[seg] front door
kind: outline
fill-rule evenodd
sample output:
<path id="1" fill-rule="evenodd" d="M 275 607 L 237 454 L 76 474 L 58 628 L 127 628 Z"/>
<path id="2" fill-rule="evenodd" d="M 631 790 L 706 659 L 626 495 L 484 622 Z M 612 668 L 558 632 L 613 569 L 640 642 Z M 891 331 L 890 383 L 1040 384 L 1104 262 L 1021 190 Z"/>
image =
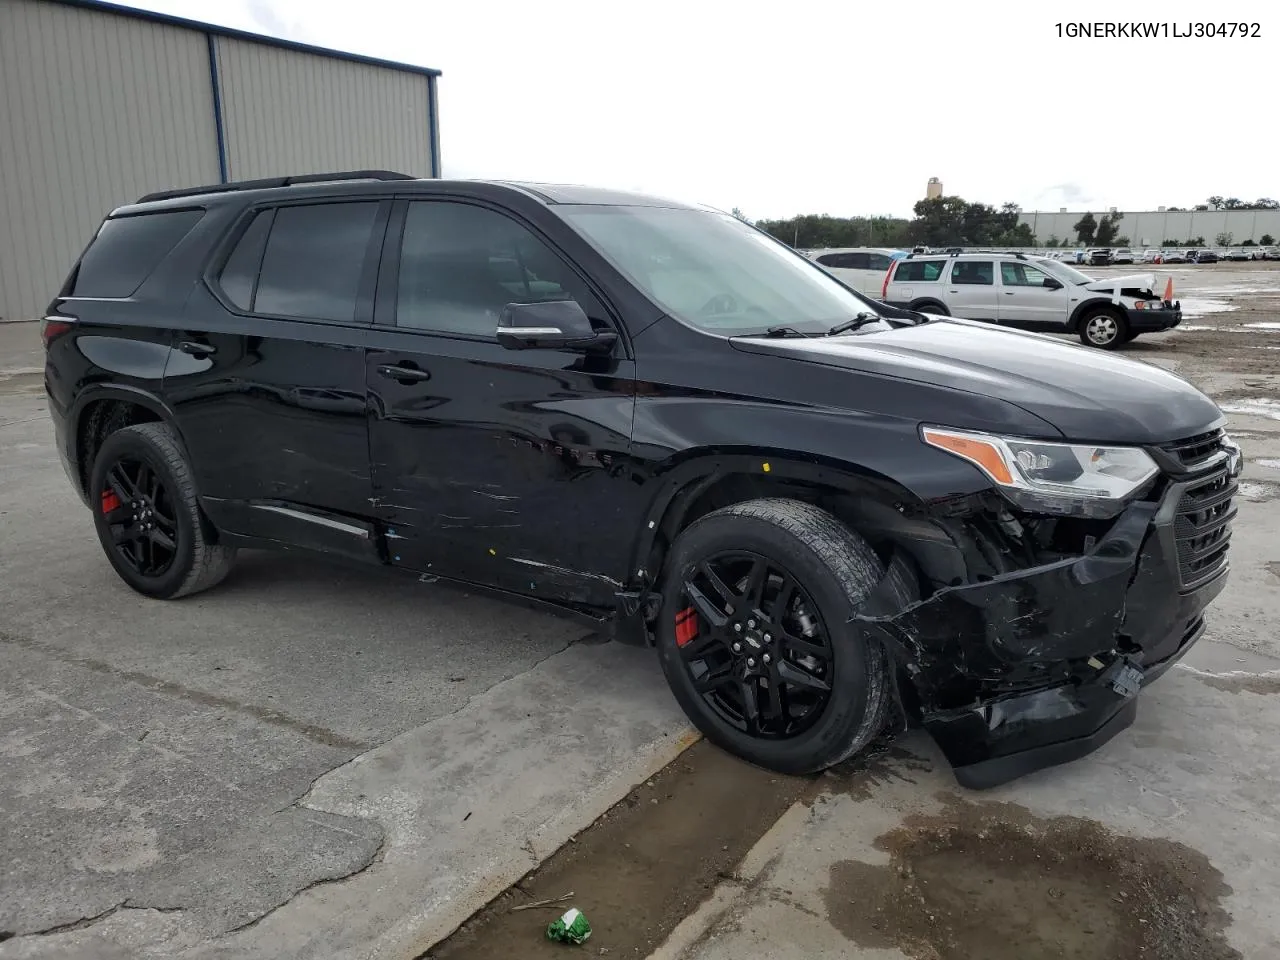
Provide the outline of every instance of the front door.
<path id="1" fill-rule="evenodd" d="M 998 298 L 999 323 L 1026 329 L 1065 331 L 1069 313 L 1069 293 L 1064 285 L 1039 268 L 1020 261 L 1000 262 L 1000 290 Z"/>
<path id="2" fill-rule="evenodd" d="M 597 325 L 620 328 L 616 317 L 578 271 L 528 226 L 495 208 L 455 199 L 401 201 L 392 215 L 379 285 L 376 321 L 366 358 L 376 510 L 387 527 L 392 563 L 425 573 L 472 581 L 545 599 L 596 605 L 610 605 L 625 578 L 634 532 L 622 523 L 639 512 L 627 460 L 635 398 L 635 370 L 622 337 L 610 355 L 594 355 L 563 349 L 506 350 L 494 337 L 500 314 L 507 302 L 575 299 Z"/>
<path id="3" fill-rule="evenodd" d="M 957 259 L 952 261 L 947 286 L 947 305 L 952 315 L 968 319 L 994 321 L 998 318 L 997 291 L 995 284 L 995 261 L 981 261 Z"/>

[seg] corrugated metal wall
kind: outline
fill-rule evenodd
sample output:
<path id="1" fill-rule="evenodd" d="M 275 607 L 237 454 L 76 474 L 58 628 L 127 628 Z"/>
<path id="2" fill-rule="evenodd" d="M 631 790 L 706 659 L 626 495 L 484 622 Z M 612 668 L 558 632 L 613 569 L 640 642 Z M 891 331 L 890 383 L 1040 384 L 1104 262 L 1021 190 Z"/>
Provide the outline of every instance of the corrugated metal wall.
<path id="1" fill-rule="evenodd" d="M 395 170 L 422 177 L 434 176 L 431 166 L 430 94 L 428 77 L 215 36 L 229 178 L 234 180 L 302 173 L 378 168 Z M 272 97 L 261 96 L 262 90 L 272 90 Z"/>
<path id="2" fill-rule="evenodd" d="M 1205 245 L 1217 245 L 1215 238 L 1220 234 L 1231 234 L 1229 244 L 1238 245 L 1249 239 L 1259 242 L 1265 234 L 1280 239 L 1280 211 L 1270 210 L 1214 211 L 1148 211 L 1126 212 L 1119 224 L 1119 234 L 1129 238 L 1129 246 L 1159 246 L 1166 240 L 1183 242 L 1190 238 L 1205 237 Z M 1020 215 L 1021 222 L 1030 225 L 1039 241 L 1044 242 L 1054 237 L 1073 242 L 1076 235 L 1072 226 L 1084 215 L 1083 211 L 1071 212 L 1025 212 Z M 1099 219 L 1108 211 L 1094 210 L 1094 218 Z"/>
<path id="3" fill-rule="evenodd" d="M 0 320 L 37 317 L 54 295 L 75 259 L 106 212 L 147 192 L 176 185 L 215 182 L 219 176 L 206 38 L 202 34 L 150 22 L 30 0 L 0 0 Z"/>

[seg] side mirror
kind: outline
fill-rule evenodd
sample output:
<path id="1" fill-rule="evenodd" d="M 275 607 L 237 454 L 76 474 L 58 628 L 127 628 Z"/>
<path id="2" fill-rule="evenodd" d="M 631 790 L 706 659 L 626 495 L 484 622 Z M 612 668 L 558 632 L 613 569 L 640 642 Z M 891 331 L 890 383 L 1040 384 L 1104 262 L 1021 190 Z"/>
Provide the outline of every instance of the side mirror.
<path id="1" fill-rule="evenodd" d="M 617 339 L 616 332 L 596 330 L 580 305 L 574 300 L 561 300 L 527 303 L 509 303 L 502 311 L 496 333 L 497 340 L 504 348 L 513 350 L 540 349 L 578 350 L 589 352 L 606 352 L 613 347 Z"/>
<path id="2" fill-rule="evenodd" d="M 1055 290 L 1062 289 L 1064 285 L 1059 281 L 1054 278 L 1046 278 L 1043 282 L 1043 287 L 1050 290 Z"/>

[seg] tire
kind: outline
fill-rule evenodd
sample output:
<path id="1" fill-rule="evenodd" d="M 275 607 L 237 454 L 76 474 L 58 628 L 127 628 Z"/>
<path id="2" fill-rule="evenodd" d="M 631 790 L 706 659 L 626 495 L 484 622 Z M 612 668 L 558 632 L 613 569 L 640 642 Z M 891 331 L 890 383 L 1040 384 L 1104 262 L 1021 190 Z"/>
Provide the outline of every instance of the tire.
<path id="1" fill-rule="evenodd" d="M 236 548 L 212 542 L 216 534 L 200 509 L 192 473 L 174 429 L 164 423 L 145 423 L 124 428 L 109 435 L 96 455 L 90 477 L 90 500 L 99 539 L 107 558 L 120 577 L 137 592 L 157 599 L 174 599 L 208 589 L 222 580 L 232 568 Z"/>
<path id="2" fill-rule="evenodd" d="M 1079 336 L 1084 344 L 1091 347 L 1111 350 L 1116 349 L 1127 341 L 1129 327 L 1126 319 L 1114 310 L 1108 307 L 1090 309 L 1079 320 Z"/>
<path id="3" fill-rule="evenodd" d="M 1140 334 L 1131 330 L 1126 332 L 1123 342 L 1127 344 L 1131 342 L 1137 338 Z"/>
<path id="4" fill-rule="evenodd" d="M 950 316 L 948 308 L 944 305 L 935 301 L 925 301 L 918 305 L 910 307 L 909 309 L 916 312 L 920 312 L 929 313 L 941 316 Z"/>
<path id="5" fill-rule="evenodd" d="M 820 771 L 863 750 L 883 730 L 891 697 L 889 661 L 883 647 L 849 622 L 854 610 L 885 574 L 881 562 L 865 541 L 830 514 L 811 505 L 787 499 L 759 499 L 725 507 L 696 520 L 675 540 L 664 571 L 657 638 L 660 660 L 672 692 L 690 720 L 711 742 L 753 764 L 788 775 Z M 791 605 L 768 602 L 783 589 L 765 586 L 758 606 L 734 595 L 744 609 L 714 602 L 711 579 L 703 579 L 706 568 L 721 572 L 757 562 L 793 578 L 797 585 Z M 725 705 L 752 695 L 758 711 L 754 729 L 741 708 L 736 719 Z M 700 598 L 725 622 L 719 631 L 689 589 L 707 588 Z M 795 640 L 812 649 L 824 644 L 823 662 L 792 647 Z M 695 686 L 724 676 L 732 677 L 705 693 Z M 721 585 L 733 590 L 750 581 L 750 576 L 736 582 L 722 578 Z M 807 688 L 817 675 L 829 686 L 825 692 Z M 791 713 L 810 699 L 814 704 L 797 720 Z M 812 632 L 801 633 L 801 614 L 811 617 Z M 909 587 L 900 584 L 903 605 L 909 602 Z M 692 621 L 695 634 L 676 637 Z M 766 611 L 766 619 L 757 623 L 752 611 Z M 742 653 L 731 652 L 740 636 Z M 785 678 L 807 677 L 802 685 Z M 720 560 L 740 554 L 743 560 Z M 755 668 L 751 681 L 741 679 Z"/>

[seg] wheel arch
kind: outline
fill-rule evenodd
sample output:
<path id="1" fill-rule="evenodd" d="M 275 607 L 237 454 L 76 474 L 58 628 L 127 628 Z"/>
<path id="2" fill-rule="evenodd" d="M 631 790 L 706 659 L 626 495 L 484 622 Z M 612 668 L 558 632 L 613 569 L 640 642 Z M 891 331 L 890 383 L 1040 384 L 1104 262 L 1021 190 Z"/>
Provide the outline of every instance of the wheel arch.
<path id="1" fill-rule="evenodd" d="M 1081 321 L 1086 314 L 1100 308 L 1105 308 L 1114 315 L 1123 320 L 1126 319 L 1123 308 L 1114 302 L 1108 297 L 1099 296 L 1088 299 L 1075 307 L 1068 321 L 1068 328 L 1071 333 L 1079 333 Z"/>
<path id="2" fill-rule="evenodd" d="M 908 309 L 917 312 L 932 312 L 941 315 L 951 316 L 948 306 L 940 300 L 936 298 L 922 297 L 911 301 Z M 929 307 L 936 307 L 940 309 L 925 311 Z"/>
<path id="3" fill-rule="evenodd" d="M 69 417 L 73 430 L 75 462 L 82 496 L 86 495 L 89 476 L 96 453 L 108 436 L 120 429 L 136 424 L 150 422 L 163 422 L 170 426 L 181 437 L 173 411 L 159 396 L 146 390 L 119 384 L 93 386 L 87 389 L 78 397 Z"/>

